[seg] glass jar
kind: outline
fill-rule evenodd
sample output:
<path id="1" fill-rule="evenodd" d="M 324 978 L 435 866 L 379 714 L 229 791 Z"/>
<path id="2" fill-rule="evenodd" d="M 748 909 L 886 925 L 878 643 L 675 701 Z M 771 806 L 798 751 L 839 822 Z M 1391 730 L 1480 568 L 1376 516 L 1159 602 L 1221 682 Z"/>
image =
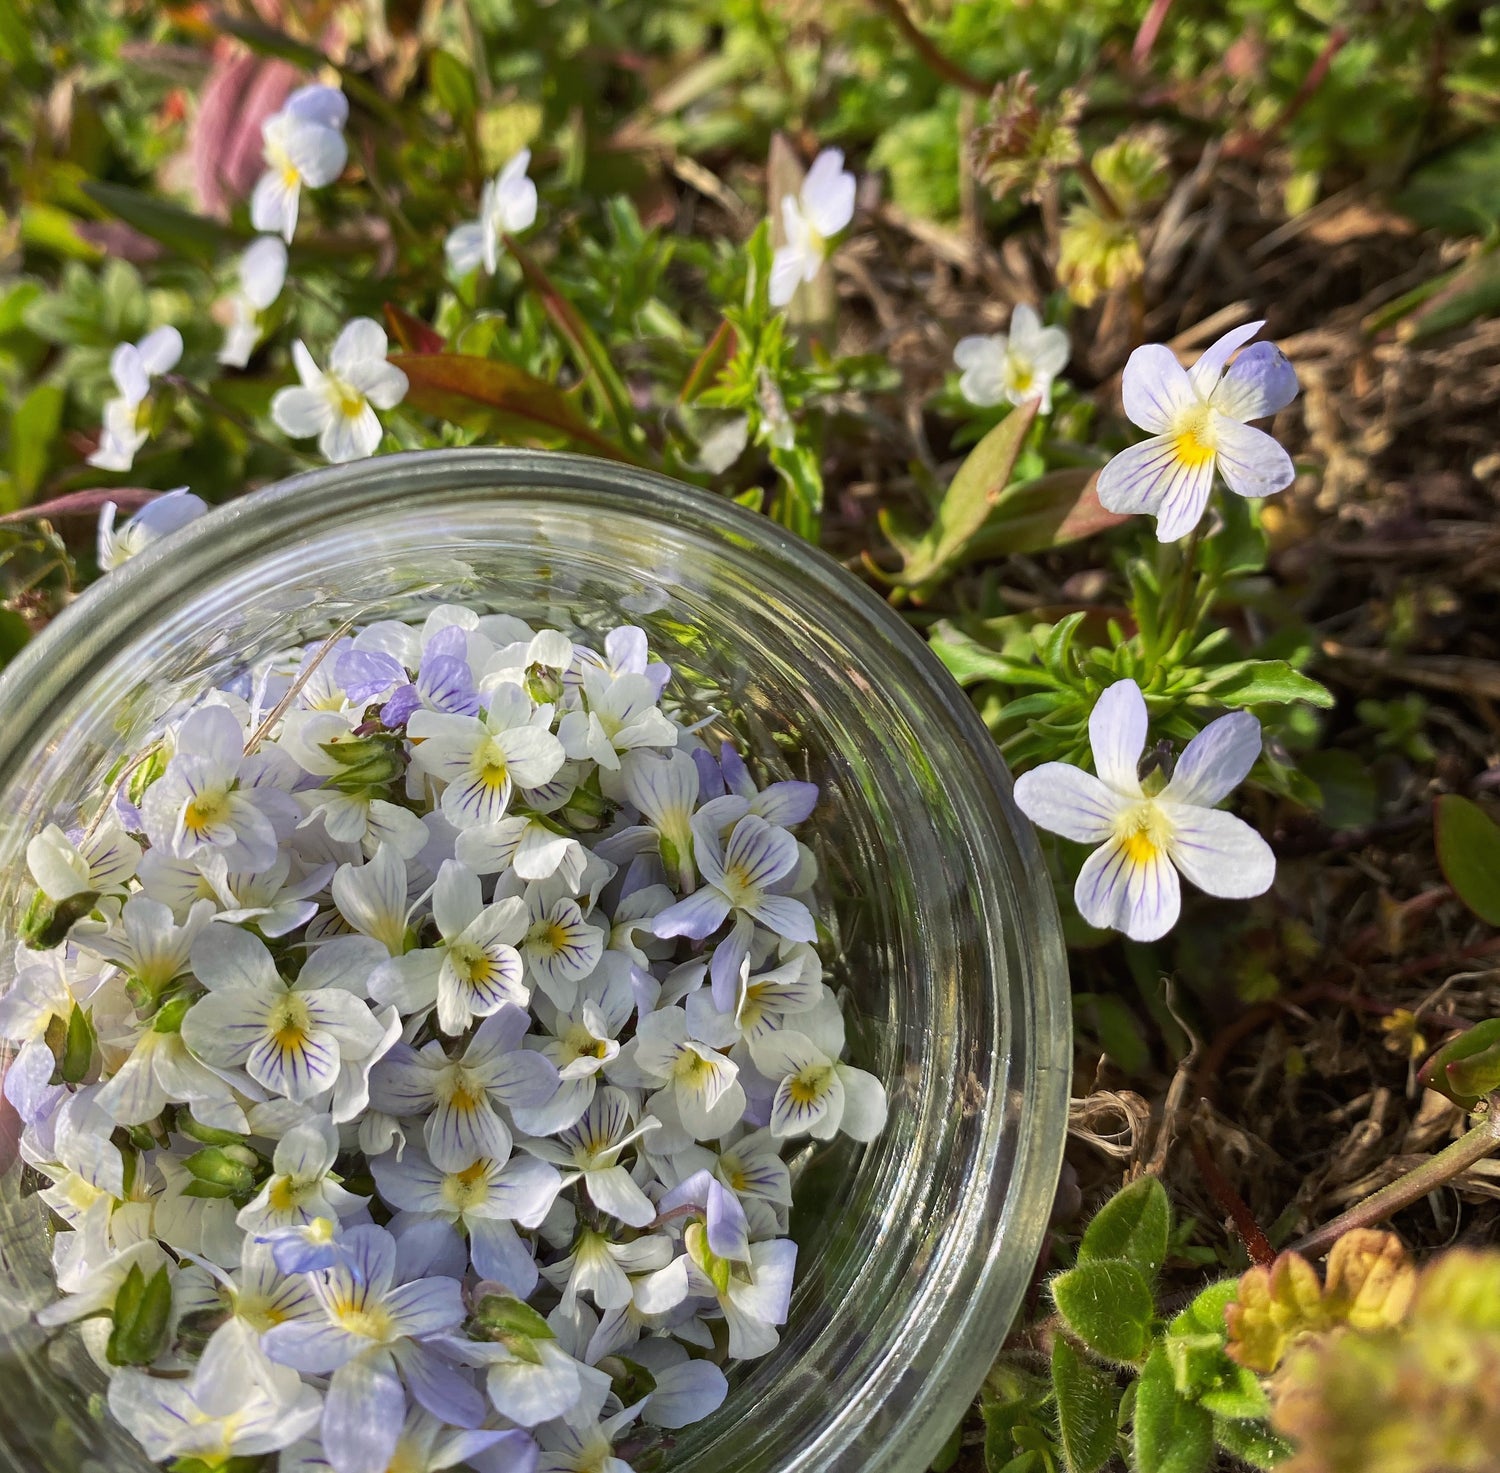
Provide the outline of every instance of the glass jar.
<path id="1" fill-rule="evenodd" d="M 824 799 L 801 833 L 819 853 L 838 924 L 830 981 L 844 993 L 855 1062 L 881 1076 L 890 1098 L 889 1126 L 872 1146 L 805 1147 L 792 1163 L 798 1184 L 791 1231 L 800 1244 L 796 1290 L 779 1349 L 736 1370 L 723 1408 L 676 1436 L 665 1465 L 676 1473 L 916 1473 L 927 1466 L 975 1392 L 1028 1286 L 1051 1207 L 1065 1133 L 1071 1043 L 1065 963 L 1051 887 L 1033 835 L 1011 801 L 1008 775 L 974 709 L 922 642 L 880 599 L 818 552 L 765 519 L 686 485 L 593 459 L 531 451 L 470 449 L 398 455 L 303 475 L 226 506 L 147 551 L 82 594 L 0 678 L 0 916 L 11 935 L 30 896 L 23 847 L 43 824 L 91 815 L 120 756 L 141 750 L 173 706 L 231 678 L 250 658 L 324 637 L 346 620 L 421 617 L 425 605 L 450 600 L 569 630 L 631 621 L 747 738 L 753 754 L 823 784 Z M 26 1315 L 52 1297 L 47 1211 L 15 1164 L 0 1185 L 0 1460 L 21 1470 L 145 1469 L 144 1453 L 100 1409 L 104 1379 L 73 1330 L 46 1338 Z"/>

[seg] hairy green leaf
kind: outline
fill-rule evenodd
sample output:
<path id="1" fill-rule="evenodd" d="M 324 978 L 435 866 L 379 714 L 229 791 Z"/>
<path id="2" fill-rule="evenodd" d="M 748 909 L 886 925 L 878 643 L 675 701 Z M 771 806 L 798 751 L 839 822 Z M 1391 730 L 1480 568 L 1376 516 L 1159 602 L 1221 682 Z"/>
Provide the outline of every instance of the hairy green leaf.
<path id="1" fill-rule="evenodd" d="M 1089 1224 L 1079 1248 L 1079 1263 L 1104 1259 L 1123 1259 L 1135 1265 L 1148 1280 L 1155 1277 L 1165 1258 L 1171 1226 L 1171 1210 L 1164 1188 L 1156 1176 L 1146 1175 L 1127 1185 L 1104 1205 Z"/>
<path id="2" fill-rule="evenodd" d="M 1263 1423 L 1231 1420 L 1215 1417 L 1213 1427 L 1215 1441 L 1229 1452 L 1256 1468 L 1266 1470 L 1274 1469 L 1292 1456 L 1294 1449 L 1291 1444 L 1279 1436 Z"/>
<path id="3" fill-rule="evenodd" d="M 1051 1280 L 1051 1291 L 1056 1307 L 1071 1331 L 1092 1351 L 1107 1360 L 1129 1364 L 1140 1363 L 1149 1344 L 1154 1305 L 1147 1280 L 1135 1265 L 1122 1259 L 1099 1259 L 1082 1263 Z"/>
<path id="4" fill-rule="evenodd" d="M 1171 1366 L 1164 1351 L 1158 1347 L 1148 1359 L 1136 1386 L 1133 1432 L 1134 1466 L 1138 1473 L 1206 1473 L 1214 1453 L 1214 1423 L 1210 1413 L 1178 1392 Z"/>
<path id="5" fill-rule="evenodd" d="M 1065 1338 L 1059 1337 L 1054 1341 L 1051 1368 L 1060 1437 L 1069 1473 L 1096 1473 L 1116 1451 L 1120 1391 L 1112 1375 L 1087 1361 Z"/>

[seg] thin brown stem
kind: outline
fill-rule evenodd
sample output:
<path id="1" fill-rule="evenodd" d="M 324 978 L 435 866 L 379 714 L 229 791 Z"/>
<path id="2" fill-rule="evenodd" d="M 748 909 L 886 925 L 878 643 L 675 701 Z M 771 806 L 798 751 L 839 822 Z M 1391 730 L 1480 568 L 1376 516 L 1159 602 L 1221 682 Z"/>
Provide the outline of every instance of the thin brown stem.
<path id="1" fill-rule="evenodd" d="M 942 52 L 911 18 L 901 0 L 874 0 L 875 4 L 888 15 L 897 28 L 932 70 L 945 80 L 962 89 L 980 96 L 988 96 L 992 90 L 991 85 L 972 75 Z"/>
<path id="2" fill-rule="evenodd" d="M 1486 1118 L 1460 1138 L 1422 1164 L 1360 1202 L 1336 1218 L 1290 1245 L 1290 1249 L 1311 1258 L 1323 1256 L 1346 1231 L 1379 1223 L 1443 1185 L 1500 1148 L 1500 1096 L 1491 1095 Z"/>
<path id="3" fill-rule="evenodd" d="M 1073 167 L 1086 193 L 1097 210 L 1109 220 L 1116 221 L 1123 219 L 1123 212 L 1088 160 L 1081 157 Z"/>

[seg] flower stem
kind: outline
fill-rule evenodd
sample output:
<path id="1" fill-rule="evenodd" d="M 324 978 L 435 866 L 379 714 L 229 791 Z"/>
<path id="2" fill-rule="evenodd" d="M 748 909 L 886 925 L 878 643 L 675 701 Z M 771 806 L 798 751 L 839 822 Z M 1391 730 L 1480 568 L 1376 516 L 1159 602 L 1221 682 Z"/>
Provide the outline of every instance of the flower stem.
<path id="1" fill-rule="evenodd" d="M 913 21 L 901 0 L 876 0 L 877 7 L 884 11 L 932 71 L 950 83 L 975 95 L 987 97 L 991 91 L 991 85 L 974 76 L 945 54 Z"/>
<path id="2" fill-rule="evenodd" d="M 1346 1231 L 1380 1222 L 1444 1184 L 1500 1148 L 1500 1096 L 1491 1095 L 1486 1117 L 1462 1137 L 1423 1163 L 1313 1232 L 1291 1244 L 1288 1249 L 1310 1257 L 1322 1257 Z"/>
<path id="3" fill-rule="evenodd" d="M 1163 632 L 1162 643 L 1163 651 L 1170 649 L 1182 632 L 1187 618 L 1194 586 L 1194 570 L 1197 550 L 1203 538 L 1204 521 L 1200 519 L 1183 550 L 1178 570 L 1178 587 L 1170 619 Z"/>
<path id="4" fill-rule="evenodd" d="M 1123 219 L 1123 212 L 1088 160 L 1081 157 L 1073 167 L 1083 188 L 1100 214 L 1113 222 Z"/>

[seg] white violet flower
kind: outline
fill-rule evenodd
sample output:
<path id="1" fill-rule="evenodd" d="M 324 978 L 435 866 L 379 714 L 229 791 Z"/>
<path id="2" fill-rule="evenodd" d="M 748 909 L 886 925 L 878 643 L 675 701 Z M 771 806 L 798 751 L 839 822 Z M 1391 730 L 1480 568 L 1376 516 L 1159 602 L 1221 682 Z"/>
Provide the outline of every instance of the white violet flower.
<path id="1" fill-rule="evenodd" d="M 1070 359 L 1070 344 L 1064 328 L 1043 325 L 1035 309 L 1024 302 L 1014 306 L 1008 333 L 966 336 L 955 345 L 954 363 L 962 370 L 958 390 L 969 402 L 984 408 L 1008 401 L 1015 406 L 1039 398 L 1041 413 L 1050 413 L 1053 381 Z"/>
<path id="2" fill-rule="evenodd" d="M 1248 774 L 1261 750 L 1261 726 L 1249 712 L 1236 712 L 1213 721 L 1189 742 L 1164 788 L 1148 796 L 1137 771 L 1146 744 L 1148 717 L 1144 699 L 1135 681 L 1123 679 L 1101 694 L 1089 721 L 1096 776 L 1065 763 L 1047 763 L 1019 777 L 1015 790 L 1016 803 L 1037 825 L 1075 841 L 1097 845 L 1079 873 L 1074 896 L 1082 917 L 1096 927 L 1117 929 L 1138 942 L 1157 939 L 1173 928 L 1180 911 L 1179 872 L 1208 894 L 1226 898 L 1252 898 L 1268 889 L 1275 875 L 1275 858 L 1266 841 L 1241 819 L 1215 808 Z"/>
<path id="3" fill-rule="evenodd" d="M 342 329 L 330 354 L 328 372 L 319 369 L 301 340 L 293 344 L 293 357 L 302 384 L 278 390 L 271 403 L 271 415 L 278 428 L 294 439 L 318 436 L 320 453 L 334 465 L 372 456 L 380 444 L 382 428 L 374 410 L 394 408 L 406 396 L 408 381 L 401 369 L 387 361 L 388 336 L 373 319 L 356 318 Z"/>
<path id="4" fill-rule="evenodd" d="M 830 250 L 832 240 L 848 226 L 853 217 L 856 193 L 856 178 L 843 167 L 844 155 L 839 149 L 825 149 L 815 159 L 797 196 L 786 195 L 780 203 L 785 243 L 775 251 L 768 294 L 772 306 L 781 307 L 790 303 L 799 285 L 815 279 Z"/>

